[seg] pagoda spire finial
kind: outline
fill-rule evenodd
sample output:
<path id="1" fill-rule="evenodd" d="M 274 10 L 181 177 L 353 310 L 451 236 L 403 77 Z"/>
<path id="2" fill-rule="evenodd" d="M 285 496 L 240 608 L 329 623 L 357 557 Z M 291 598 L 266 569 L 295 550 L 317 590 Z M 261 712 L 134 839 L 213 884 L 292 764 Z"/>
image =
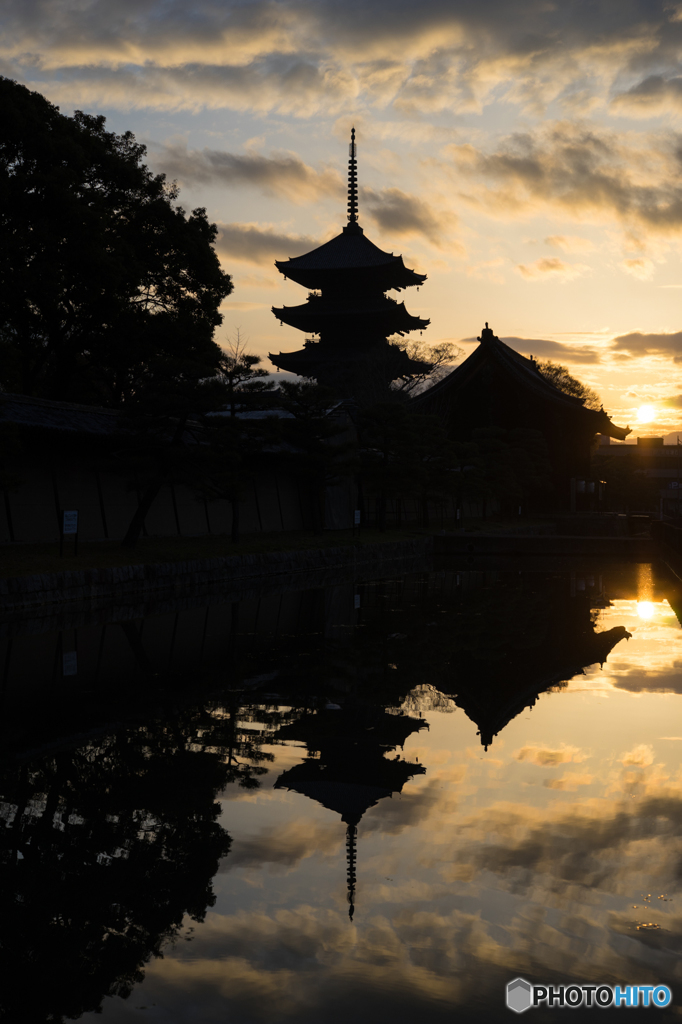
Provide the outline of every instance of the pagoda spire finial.
<path id="1" fill-rule="evenodd" d="M 352 923 L 355 907 L 354 903 L 355 897 L 356 875 L 356 847 L 357 829 L 353 824 L 348 824 L 346 836 L 347 864 L 347 878 L 348 892 L 347 897 L 349 905 L 349 918 Z"/>
<path id="2" fill-rule="evenodd" d="M 357 168 L 355 134 L 355 127 L 351 128 L 351 141 L 349 147 L 348 178 L 348 219 L 349 225 L 354 225 L 358 223 L 358 201 L 357 178 Z"/>

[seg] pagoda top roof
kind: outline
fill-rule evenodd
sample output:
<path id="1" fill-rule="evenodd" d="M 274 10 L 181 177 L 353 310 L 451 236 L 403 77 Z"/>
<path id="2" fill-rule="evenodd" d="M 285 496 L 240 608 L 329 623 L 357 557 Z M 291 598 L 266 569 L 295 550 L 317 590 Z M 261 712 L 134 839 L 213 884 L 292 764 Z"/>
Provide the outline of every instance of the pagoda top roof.
<path id="1" fill-rule="evenodd" d="M 303 269 L 343 270 L 396 264 L 402 265 L 402 257 L 384 251 L 368 239 L 359 225 L 347 225 L 341 233 L 312 251 L 299 257 L 291 258 L 287 261 L 276 261 L 276 265 L 284 274 L 288 268 Z"/>
<path id="2" fill-rule="evenodd" d="M 330 284 L 338 274 L 346 284 L 355 272 L 360 272 L 362 277 L 361 284 L 378 287 L 382 290 L 399 289 L 422 284 L 426 279 L 426 275 L 419 274 L 405 267 L 402 257 L 383 251 L 366 237 L 358 221 L 357 150 L 355 139 L 355 128 L 352 128 L 349 150 L 348 175 L 348 223 L 340 234 L 308 253 L 285 261 L 275 261 L 278 270 L 285 276 L 304 286 L 315 288 L 325 284 Z"/>
<path id="3" fill-rule="evenodd" d="M 367 238 L 359 224 L 349 224 L 336 236 L 329 241 L 301 256 L 274 262 L 278 269 L 283 275 L 308 286 L 313 282 L 309 275 L 322 272 L 326 279 L 330 273 L 361 271 L 379 275 L 383 279 L 390 280 L 392 287 L 405 287 L 423 284 L 427 275 L 419 274 L 405 266 L 401 255 L 385 252 Z"/>
<path id="4" fill-rule="evenodd" d="M 347 781 L 342 778 L 329 778 L 329 772 L 316 761 L 306 761 L 287 770 L 275 781 L 274 788 L 297 792 L 338 813 L 346 824 L 357 825 L 366 811 L 383 799 L 401 791 L 406 782 L 417 774 L 423 774 L 426 770 L 420 765 L 400 761 L 383 759 L 387 767 L 382 773 L 391 777 L 375 782 Z"/>
<path id="5" fill-rule="evenodd" d="M 473 376 L 487 364 L 493 363 L 506 374 L 517 388 L 521 388 L 534 398 L 564 409 L 580 412 L 591 420 L 594 431 L 621 440 L 631 432 L 629 427 L 620 427 L 613 423 L 605 411 L 586 408 L 581 399 L 563 392 L 543 376 L 533 359 L 524 357 L 496 337 L 486 324 L 479 339 L 480 345 L 464 361 L 442 380 L 413 399 L 424 413 L 444 414 L 455 399 L 458 392 L 469 384 Z"/>

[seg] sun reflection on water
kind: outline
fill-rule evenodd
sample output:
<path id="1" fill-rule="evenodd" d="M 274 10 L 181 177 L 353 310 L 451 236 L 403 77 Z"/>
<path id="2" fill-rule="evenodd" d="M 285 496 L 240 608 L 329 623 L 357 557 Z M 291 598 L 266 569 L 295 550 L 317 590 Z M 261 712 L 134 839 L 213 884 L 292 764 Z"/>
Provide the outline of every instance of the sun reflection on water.
<path id="1" fill-rule="evenodd" d="M 638 617 L 645 620 L 650 620 L 655 616 L 657 609 L 653 602 L 647 601 L 640 602 L 637 602 L 636 608 Z"/>

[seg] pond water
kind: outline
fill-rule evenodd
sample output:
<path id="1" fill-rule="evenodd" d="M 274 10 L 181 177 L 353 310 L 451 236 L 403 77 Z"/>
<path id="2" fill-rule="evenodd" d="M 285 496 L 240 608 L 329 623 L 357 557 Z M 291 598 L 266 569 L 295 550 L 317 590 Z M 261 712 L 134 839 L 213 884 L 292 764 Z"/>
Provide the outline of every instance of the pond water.
<path id="1" fill-rule="evenodd" d="M 325 587 L 286 587 L 245 595 L 211 595 L 142 609 L 124 607 L 60 621 L 17 621 L 7 626 L 3 647 L 5 720 L 0 813 L 3 841 L 0 929 L 5 975 L 0 1001 L 8 1020 L 34 1022 L 234 1024 L 506 1020 L 505 987 L 517 975 L 536 985 L 669 985 L 674 999 L 666 1009 L 629 1010 L 662 1021 L 682 1017 L 682 629 L 682 584 L 662 565 L 612 563 L 449 568 Z M 538 1007 L 530 1020 L 552 1020 L 556 1012 Z M 578 1011 L 581 1017 L 617 1013 L 599 1009 Z"/>

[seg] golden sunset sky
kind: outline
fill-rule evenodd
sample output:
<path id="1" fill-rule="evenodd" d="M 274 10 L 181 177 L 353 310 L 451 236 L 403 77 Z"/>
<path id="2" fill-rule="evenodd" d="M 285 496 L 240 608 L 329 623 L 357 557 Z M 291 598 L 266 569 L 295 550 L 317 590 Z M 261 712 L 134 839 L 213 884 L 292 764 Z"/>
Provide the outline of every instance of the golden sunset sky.
<path id="1" fill-rule="evenodd" d="M 301 253 L 338 233 L 345 222 L 345 175 L 350 125 L 359 130 L 360 222 L 371 239 L 429 277 L 423 289 L 404 295 L 409 312 L 432 318 L 423 340 L 457 342 L 468 353 L 486 319 L 498 335 L 523 352 L 560 361 L 598 390 L 615 422 L 634 426 L 633 435 L 682 431 L 682 177 L 682 3 L 655 0 L 377 0 L 269 2 L 265 0 L 4 0 L 0 72 L 44 94 L 69 115 L 76 109 L 105 114 L 110 130 L 132 130 L 148 147 L 149 164 L 179 182 L 184 207 L 204 206 L 221 228 L 219 250 L 225 269 L 234 276 L 235 292 L 225 303 L 221 342 L 239 326 L 256 353 L 300 348 L 302 336 L 292 328 L 280 328 L 269 307 L 304 301 L 306 291 L 281 279 L 272 262 Z M 638 410 L 647 404 L 652 421 L 638 423 Z"/>

